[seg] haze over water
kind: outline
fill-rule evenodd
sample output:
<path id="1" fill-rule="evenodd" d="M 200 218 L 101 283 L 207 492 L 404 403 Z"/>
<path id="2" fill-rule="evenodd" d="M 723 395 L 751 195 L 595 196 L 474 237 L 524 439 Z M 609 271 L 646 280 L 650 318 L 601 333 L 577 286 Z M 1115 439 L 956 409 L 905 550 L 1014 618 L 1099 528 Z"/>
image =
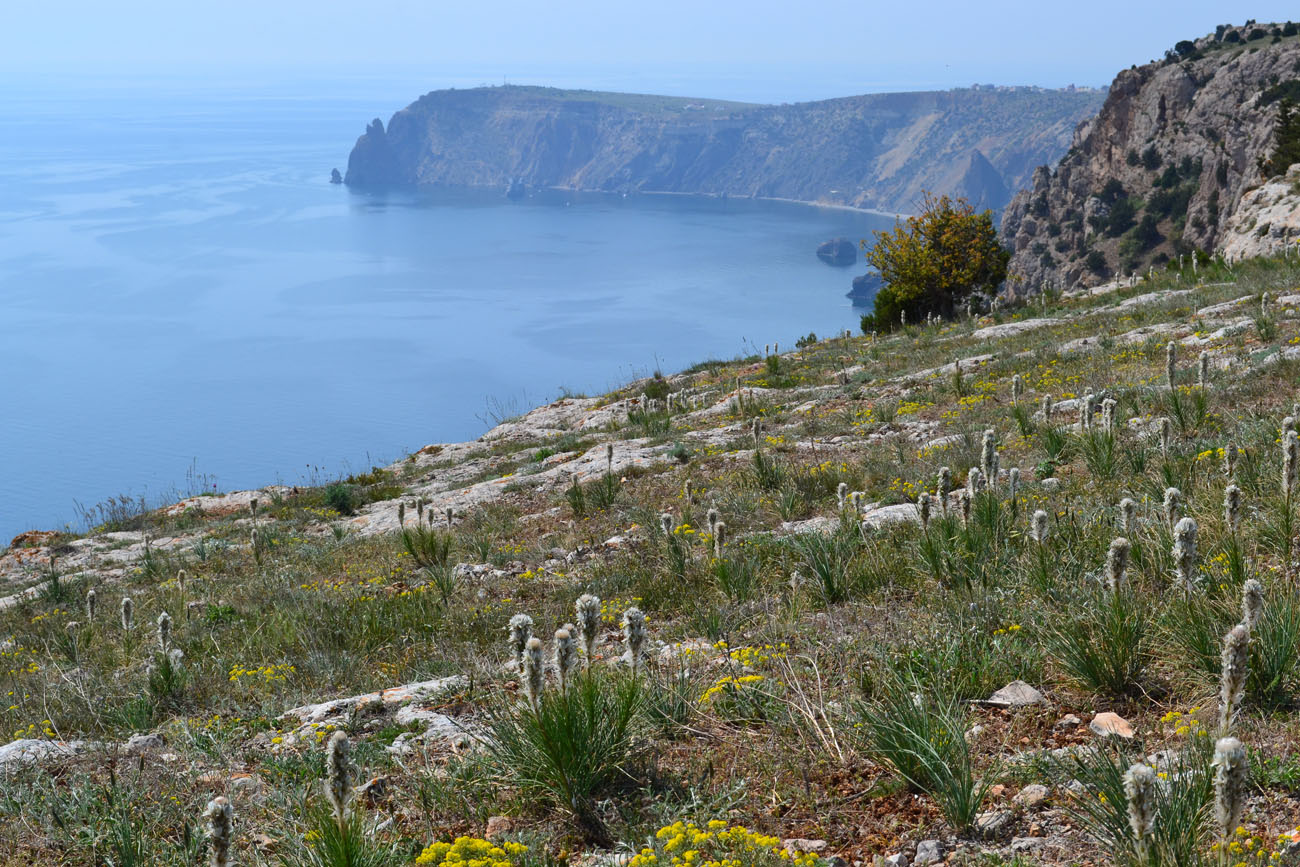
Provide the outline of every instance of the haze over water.
<path id="1" fill-rule="evenodd" d="M 783 204 L 644 196 L 628 198 L 551 194 L 512 204 L 496 192 L 373 196 L 327 184 L 330 167 L 344 169 L 351 144 L 377 110 L 375 99 L 256 99 L 207 92 L 200 98 L 107 95 L 26 97 L 10 88 L 0 107 L 8 121 L 0 146 L 0 368 L 4 371 L 6 419 L 0 430 L 5 477 L 0 504 L 0 542 L 22 529 L 59 527 L 74 520 L 74 499 L 88 505 L 124 492 L 156 498 L 189 491 L 191 466 L 222 490 L 312 479 L 320 481 L 393 460 L 426 443 L 474 438 L 489 426 L 488 402 L 521 411 L 567 390 L 597 393 L 658 367 L 671 372 L 696 361 L 761 350 L 764 343 L 857 327 L 858 316 L 844 296 L 854 272 L 826 267 L 813 256 L 816 243 L 838 234 L 860 239 L 892 221 L 868 215 Z M 418 94 L 394 95 L 394 107 Z"/>

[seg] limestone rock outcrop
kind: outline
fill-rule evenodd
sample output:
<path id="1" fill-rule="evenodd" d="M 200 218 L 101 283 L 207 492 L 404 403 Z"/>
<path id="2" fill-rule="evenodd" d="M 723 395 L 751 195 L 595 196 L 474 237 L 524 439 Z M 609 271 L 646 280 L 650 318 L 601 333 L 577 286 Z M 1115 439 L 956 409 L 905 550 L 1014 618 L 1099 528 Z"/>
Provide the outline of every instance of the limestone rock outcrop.
<path id="1" fill-rule="evenodd" d="M 1031 295 L 1046 286 L 1093 286 L 1196 251 L 1213 252 L 1220 248 L 1245 195 L 1263 180 L 1258 162 L 1272 153 L 1279 101 L 1292 89 L 1300 89 L 1300 38 L 1281 36 L 1281 28 L 1257 24 L 1249 28 L 1222 28 L 1216 34 L 1183 42 L 1163 60 L 1119 72 L 1098 116 L 1079 125 L 1069 151 L 1054 168 L 1038 167 L 1028 188 L 1018 193 L 1006 208 L 1001 227 L 1004 241 L 1013 250 L 1008 291 Z"/>

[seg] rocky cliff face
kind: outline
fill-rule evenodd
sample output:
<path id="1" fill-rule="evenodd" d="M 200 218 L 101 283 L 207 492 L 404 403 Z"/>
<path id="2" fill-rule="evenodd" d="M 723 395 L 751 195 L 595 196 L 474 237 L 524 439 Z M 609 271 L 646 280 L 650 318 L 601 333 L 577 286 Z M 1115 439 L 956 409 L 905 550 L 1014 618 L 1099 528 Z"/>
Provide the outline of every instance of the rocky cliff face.
<path id="1" fill-rule="evenodd" d="M 346 183 L 355 187 L 463 185 L 505 188 L 514 179 L 531 186 L 620 192 L 647 191 L 783 198 L 909 212 L 924 191 L 958 193 L 994 209 L 1006 204 L 1009 190 L 1025 185 L 1034 166 L 1063 154 L 1076 123 L 1095 112 L 1103 97 L 1099 91 L 1050 91 L 1026 88 L 870 95 L 782 106 L 763 106 L 661 97 L 564 91 L 515 86 L 431 92 L 394 115 L 387 126 L 375 119 L 350 155 Z"/>
<path id="2" fill-rule="evenodd" d="M 1253 25 L 1221 29 L 1216 35 L 1182 43 L 1164 60 L 1119 73 L 1098 116 L 1078 127 L 1070 150 L 1053 171 L 1044 166 L 1034 172 L 1030 188 L 1017 194 L 1006 210 L 1002 225 L 1003 237 L 1013 250 L 1010 292 L 1033 293 L 1044 287 L 1100 284 L 1115 275 L 1141 271 L 1193 250 L 1216 251 L 1244 193 L 1261 182 L 1258 161 L 1271 151 L 1279 99 L 1300 90 L 1300 40 L 1293 26 Z"/>

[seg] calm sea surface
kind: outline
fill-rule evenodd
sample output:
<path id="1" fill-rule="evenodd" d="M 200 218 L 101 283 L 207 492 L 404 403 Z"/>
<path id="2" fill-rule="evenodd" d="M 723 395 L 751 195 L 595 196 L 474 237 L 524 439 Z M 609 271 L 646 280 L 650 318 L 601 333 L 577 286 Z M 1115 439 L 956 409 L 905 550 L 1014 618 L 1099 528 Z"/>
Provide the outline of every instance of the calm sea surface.
<path id="1" fill-rule="evenodd" d="M 596 393 L 661 366 L 667 372 L 710 357 L 729 358 L 775 341 L 790 347 L 798 335 L 856 328 L 858 316 L 844 295 L 855 272 L 823 266 L 813 255 L 818 242 L 838 234 L 860 239 L 891 221 L 862 214 L 772 203 L 647 196 L 623 198 L 549 194 L 513 204 L 496 193 L 366 196 L 326 182 L 368 120 L 401 105 L 357 99 L 181 98 L 122 94 L 36 98 L 11 88 L 0 100 L 0 366 L 4 383 L 0 440 L 0 545 L 19 530 L 76 524 L 74 502 L 90 505 L 123 492 L 155 499 L 205 486 L 227 490 L 282 481 L 322 480 L 392 460 L 425 443 L 473 438 L 487 429 L 493 408 L 523 410 L 567 390 Z"/>

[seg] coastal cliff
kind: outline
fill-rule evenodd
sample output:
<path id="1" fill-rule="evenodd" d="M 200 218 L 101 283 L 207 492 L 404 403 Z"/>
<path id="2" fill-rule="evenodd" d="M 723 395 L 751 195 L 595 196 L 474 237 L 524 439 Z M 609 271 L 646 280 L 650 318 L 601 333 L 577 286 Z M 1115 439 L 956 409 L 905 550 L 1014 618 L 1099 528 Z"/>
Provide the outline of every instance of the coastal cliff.
<path id="1" fill-rule="evenodd" d="M 1239 27 L 1221 26 L 1215 34 L 1181 42 L 1163 60 L 1119 72 L 1098 115 L 1080 127 L 1067 154 L 1053 170 L 1044 165 L 1033 173 L 1032 184 L 1014 197 L 1003 216 L 1002 233 L 1014 253 L 1011 265 L 1011 292 L 1032 294 L 1044 286 L 1094 285 L 1197 251 L 1219 252 L 1244 196 L 1265 179 L 1260 163 L 1272 150 L 1280 100 L 1300 96 L 1300 42 L 1295 25 L 1251 24 Z"/>
<path id="2" fill-rule="evenodd" d="M 609 192 L 662 192 L 779 198 L 908 213 L 924 190 L 961 194 L 983 207 L 1002 208 L 1014 190 L 1028 184 L 1034 166 L 1055 160 L 1066 151 L 1074 127 L 1097 110 L 1104 96 L 1100 91 L 985 87 L 939 92 L 879 94 L 777 106 L 667 97 L 507 86 L 430 92 L 394 115 L 387 124 L 374 119 L 349 156 L 346 184 L 356 188 L 466 186 L 506 188 L 510 183 Z"/>

